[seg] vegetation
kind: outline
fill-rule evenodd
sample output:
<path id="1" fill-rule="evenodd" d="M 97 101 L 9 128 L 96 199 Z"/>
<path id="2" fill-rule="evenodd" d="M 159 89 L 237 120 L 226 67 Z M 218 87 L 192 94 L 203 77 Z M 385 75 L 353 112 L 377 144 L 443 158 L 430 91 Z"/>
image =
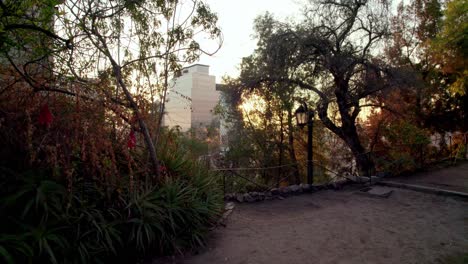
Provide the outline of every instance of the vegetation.
<path id="1" fill-rule="evenodd" d="M 222 213 L 221 177 L 199 162 L 219 150 L 217 122 L 206 128 L 185 133 L 161 126 L 171 78 L 187 64 L 197 61 L 201 54 L 213 54 L 200 46 L 199 39 L 210 39 L 220 46 L 222 39 L 216 16 L 203 1 L 117 0 L 102 1 L 88 0 L 0 0 L 0 215 L 0 260 L 9 263 L 76 263 L 137 262 L 157 254 L 167 254 L 202 245 L 206 234 Z M 349 173 L 365 174 L 377 171 L 400 173 L 417 169 L 441 157 L 466 158 L 466 150 L 468 92 L 466 64 L 468 13 L 466 1 L 415 0 L 401 3 L 393 15 L 388 1 L 358 0 L 312 0 L 304 5 L 304 15 L 299 21 L 283 23 L 268 13 L 257 18 L 254 25 L 258 45 L 253 54 L 243 59 L 239 78 L 226 78 L 222 101 L 215 111 L 228 123 L 227 150 L 221 160 L 229 167 L 273 167 L 240 180 L 228 180 L 237 190 L 246 191 L 277 185 L 304 183 L 306 131 L 294 125 L 294 109 L 302 102 L 316 110 L 313 132 L 315 179 L 321 183 Z M 452 135 L 448 144 L 446 134 Z"/>
<path id="2" fill-rule="evenodd" d="M 314 134 L 314 163 L 320 167 L 326 167 L 325 173 L 328 178 L 345 173 L 391 172 L 396 174 L 421 168 L 427 163 L 443 157 L 463 156 L 464 134 L 467 130 L 466 123 L 467 106 L 465 60 L 466 16 L 462 15 L 464 6 L 461 1 L 448 1 L 447 6 L 436 0 L 416 0 L 408 3 L 400 2 L 396 13 L 391 14 L 390 3 L 379 1 L 311 1 L 304 5 L 304 17 L 294 22 L 281 22 L 268 13 L 258 17 L 255 24 L 257 47 L 253 54 L 243 59 L 239 78 L 228 80 L 225 90 L 227 116 L 233 120 L 232 142 L 228 157 L 235 162 L 241 161 L 238 157 L 245 157 L 243 162 L 253 164 L 258 168 L 292 163 L 305 164 L 305 132 L 292 125 L 292 112 L 301 102 L 305 102 L 316 111 Z M 263 103 L 248 111 L 244 110 L 252 99 Z M 291 155 L 284 159 L 282 147 L 288 150 Z M 355 163 L 357 171 L 350 170 Z M 261 160 L 262 155 L 268 155 Z"/>
<path id="3" fill-rule="evenodd" d="M 204 51 L 195 40 L 196 32 L 215 39 L 220 35 L 216 24 L 216 17 L 202 1 L 192 1 L 189 12 L 177 1 L 24 1 L 19 2 L 1 0 L 0 5 L 0 45 L 1 79 L 0 94 L 0 185 L 2 190 L 0 194 L 0 258 L 2 263 L 131 263 L 160 254 L 167 254 L 202 245 L 207 232 L 216 222 L 222 211 L 223 202 L 218 177 L 206 167 L 194 160 L 182 135 L 161 128 L 164 100 L 169 78 L 181 68 L 183 64 L 193 62 Z M 174 18 L 183 18 L 180 12 L 188 16 L 179 25 Z"/>
<path id="4" fill-rule="evenodd" d="M 162 177 L 159 181 L 147 182 L 146 173 L 147 155 L 138 137 L 136 148 L 129 148 L 125 131 L 114 130 L 105 113 L 96 111 L 101 105 L 81 105 L 68 96 L 50 95 L 49 107 L 54 119 L 42 125 L 44 111 L 36 108 L 36 100 L 10 102 L 9 107 L 4 108 L 0 137 L 3 143 L 0 186 L 2 186 L 0 211 L 2 216 L 0 234 L 0 256 L 8 263 L 28 262 L 77 263 L 90 263 L 114 261 L 134 262 L 142 258 L 156 254 L 163 254 L 202 245 L 207 231 L 213 226 L 222 211 L 222 194 L 219 182 L 219 177 L 205 167 L 189 158 L 182 136 L 167 130 L 162 135 L 165 146 L 158 152 L 161 162 Z M 6 114 L 14 110 L 17 115 Z"/>

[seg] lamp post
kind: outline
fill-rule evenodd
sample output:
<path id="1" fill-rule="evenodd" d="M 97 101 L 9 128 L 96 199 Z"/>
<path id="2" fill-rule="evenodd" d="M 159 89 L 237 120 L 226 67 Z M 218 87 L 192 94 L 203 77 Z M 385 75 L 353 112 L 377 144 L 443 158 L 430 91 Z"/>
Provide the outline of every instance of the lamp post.
<path id="1" fill-rule="evenodd" d="M 306 125 L 308 126 L 308 130 L 307 153 L 307 184 L 313 184 L 313 144 L 312 146 L 313 139 L 312 134 L 313 136 L 313 125 L 314 111 L 308 108 L 307 104 L 303 102 L 295 112 L 297 124 L 301 129 Z"/>

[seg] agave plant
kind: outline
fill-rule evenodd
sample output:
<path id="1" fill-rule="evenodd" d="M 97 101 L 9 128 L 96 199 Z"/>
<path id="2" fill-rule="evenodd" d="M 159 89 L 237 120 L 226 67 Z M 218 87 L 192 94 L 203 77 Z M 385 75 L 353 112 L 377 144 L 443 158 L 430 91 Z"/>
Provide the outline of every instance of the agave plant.
<path id="1" fill-rule="evenodd" d="M 0 234 L 0 255 L 6 263 L 11 264 L 17 263 L 19 259 L 23 259 L 25 263 L 27 259 L 31 259 L 33 255 L 33 249 L 29 245 L 25 239 L 25 235 L 16 235 Z"/>

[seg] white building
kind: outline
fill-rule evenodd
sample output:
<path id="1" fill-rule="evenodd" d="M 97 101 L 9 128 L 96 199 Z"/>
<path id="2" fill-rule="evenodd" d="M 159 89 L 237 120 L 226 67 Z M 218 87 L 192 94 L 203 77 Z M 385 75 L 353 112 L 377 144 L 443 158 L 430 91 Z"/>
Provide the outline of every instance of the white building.
<path id="1" fill-rule="evenodd" d="M 164 125 L 171 128 L 179 125 L 182 131 L 186 131 L 192 128 L 204 127 L 210 125 L 214 119 L 214 107 L 218 104 L 220 96 L 219 91 L 216 90 L 216 85 L 215 76 L 209 75 L 209 65 L 196 64 L 182 69 L 181 75 L 173 80 L 173 82 L 168 92 L 166 103 L 166 109 L 164 119 Z"/>

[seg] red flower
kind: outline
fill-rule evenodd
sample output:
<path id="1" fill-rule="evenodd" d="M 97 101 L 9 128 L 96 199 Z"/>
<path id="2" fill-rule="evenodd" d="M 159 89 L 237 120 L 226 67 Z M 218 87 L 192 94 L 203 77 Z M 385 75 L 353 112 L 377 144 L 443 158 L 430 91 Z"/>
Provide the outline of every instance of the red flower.
<path id="1" fill-rule="evenodd" d="M 127 143 L 128 148 L 135 148 L 136 144 L 136 137 L 134 131 L 132 130 L 129 135 Z"/>
<path id="2" fill-rule="evenodd" d="M 47 104 L 46 104 L 42 106 L 39 116 L 38 121 L 40 125 L 44 125 L 48 126 L 52 123 L 53 119 L 53 116 Z"/>

